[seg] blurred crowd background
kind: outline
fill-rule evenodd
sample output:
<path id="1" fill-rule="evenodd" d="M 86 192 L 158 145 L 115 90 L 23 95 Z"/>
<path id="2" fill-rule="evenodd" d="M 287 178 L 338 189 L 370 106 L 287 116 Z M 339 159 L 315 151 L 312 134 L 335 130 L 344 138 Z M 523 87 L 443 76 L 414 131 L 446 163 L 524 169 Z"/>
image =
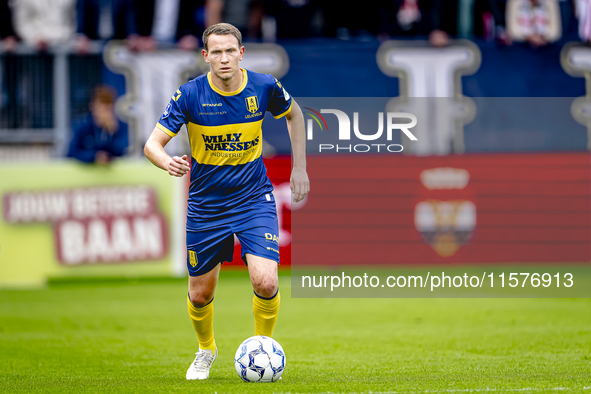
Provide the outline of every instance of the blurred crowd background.
<path id="1" fill-rule="evenodd" d="M 589 0 L 377 0 L 369 2 L 343 2 L 334 0 L 143 0 L 1 0 L 1 34 L 5 50 L 12 50 L 19 41 L 43 51 L 54 45 L 71 42 L 79 54 L 88 52 L 92 40 L 126 39 L 129 47 L 135 50 L 153 50 L 163 45 L 174 45 L 187 50 L 198 48 L 202 31 L 209 25 L 224 21 L 239 27 L 246 40 L 271 40 L 289 38 L 333 37 L 343 40 L 370 40 L 374 37 L 384 40 L 393 37 L 427 37 L 433 46 L 447 45 L 450 37 L 480 37 L 507 45 L 514 41 L 527 41 L 533 46 L 541 46 L 561 39 L 589 41 L 591 37 Z"/>
<path id="2" fill-rule="evenodd" d="M 561 53 L 568 42 L 583 46 L 591 40 L 591 0 L 379 0 L 368 2 L 343 2 L 331 0 L 0 0 L 0 160 L 43 159 L 69 156 L 85 162 L 109 162 L 111 157 L 129 154 L 140 158 L 142 144 L 175 87 L 207 71 L 207 66 L 200 62 L 201 34 L 207 26 L 222 21 L 231 23 L 241 29 L 252 63 L 246 65 L 256 71 L 270 72 L 281 79 L 294 97 L 396 97 L 403 94 L 430 97 L 443 95 L 437 88 L 403 93 L 398 75 L 388 74 L 376 61 L 378 50 L 386 43 L 420 48 L 434 62 L 422 77 L 423 83 L 435 86 L 437 55 L 449 47 L 471 48 L 472 72 L 463 74 L 460 84 L 442 96 L 503 97 L 573 97 L 585 95 L 584 84 L 577 77 L 586 73 L 565 69 Z M 289 153 L 288 138 L 269 135 L 265 152 Z M 92 158 L 82 152 L 90 146 L 103 152 Z M 169 75 L 170 83 L 162 83 L 157 73 Z M 426 67 L 417 63 L 413 67 L 417 71 Z M 576 149 L 586 147 L 577 140 Z"/>

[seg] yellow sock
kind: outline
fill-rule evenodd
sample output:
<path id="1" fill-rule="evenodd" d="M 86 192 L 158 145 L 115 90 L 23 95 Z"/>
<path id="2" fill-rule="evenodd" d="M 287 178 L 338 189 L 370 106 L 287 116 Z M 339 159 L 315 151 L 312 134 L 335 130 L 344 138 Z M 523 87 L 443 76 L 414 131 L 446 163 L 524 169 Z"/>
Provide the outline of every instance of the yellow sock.
<path id="1" fill-rule="evenodd" d="M 255 321 L 255 335 L 262 335 L 271 337 L 278 315 L 280 303 L 280 295 L 278 290 L 276 294 L 273 298 L 269 299 L 262 298 L 255 293 L 253 300 L 253 313 Z"/>
<path id="2" fill-rule="evenodd" d="M 200 348 L 204 350 L 211 350 L 215 355 L 215 342 L 213 328 L 213 317 L 214 313 L 213 302 L 211 302 L 202 308 L 198 308 L 193 305 L 189 297 L 187 297 L 188 311 L 191 322 L 198 338 Z"/>

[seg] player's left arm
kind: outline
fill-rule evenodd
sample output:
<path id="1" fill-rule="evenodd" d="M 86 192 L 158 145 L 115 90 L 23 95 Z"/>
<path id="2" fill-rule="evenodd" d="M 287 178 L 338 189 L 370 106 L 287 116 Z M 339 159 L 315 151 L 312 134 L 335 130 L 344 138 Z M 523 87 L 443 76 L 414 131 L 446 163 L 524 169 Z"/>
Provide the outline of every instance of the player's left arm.
<path id="1" fill-rule="evenodd" d="M 300 107 L 292 97 L 291 111 L 285 115 L 287 121 L 287 125 L 291 141 L 293 166 L 290 181 L 291 190 L 294 194 L 294 202 L 299 202 L 303 200 L 310 191 L 310 185 L 306 169 L 306 140 L 303 114 Z"/>

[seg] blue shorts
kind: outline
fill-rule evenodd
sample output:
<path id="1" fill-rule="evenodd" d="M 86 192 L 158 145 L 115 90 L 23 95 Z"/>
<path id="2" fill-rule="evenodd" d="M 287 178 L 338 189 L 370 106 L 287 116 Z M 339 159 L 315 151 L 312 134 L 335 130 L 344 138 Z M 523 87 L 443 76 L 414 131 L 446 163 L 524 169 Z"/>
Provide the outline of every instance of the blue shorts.
<path id="1" fill-rule="evenodd" d="M 247 264 L 245 256 L 246 253 L 270 259 L 279 263 L 278 221 L 274 202 L 253 209 L 250 214 L 234 222 L 226 222 L 216 226 L 206 228 L 201 231 L 193 231 L 187 230 L 186 236 L 187 250 L 187 266 L 190 276 L 200 276 L 207 273 L 216 267 L 220 263 L 232 261 L 234 248 L 234 233 L 240 242 L 242 249 L 242 260 Z"/>

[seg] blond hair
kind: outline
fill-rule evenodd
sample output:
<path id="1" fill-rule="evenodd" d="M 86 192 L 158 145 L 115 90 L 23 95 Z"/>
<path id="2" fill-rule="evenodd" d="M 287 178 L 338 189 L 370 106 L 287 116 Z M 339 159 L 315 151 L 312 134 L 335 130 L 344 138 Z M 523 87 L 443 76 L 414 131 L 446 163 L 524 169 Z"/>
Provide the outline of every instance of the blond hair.
<path id="1" fill-rule="evenodd" d="M 242 36 L 239 30 L 234 26 L 228 23 L 218 23 L 207 28 L 204 32 L 202 38 L 206 52 L 208 49 L 208 40 L 209 36 L 213 34 L 218 35 L 233 35 L 238 41 L 239 49 L 242 45 Z"/>

